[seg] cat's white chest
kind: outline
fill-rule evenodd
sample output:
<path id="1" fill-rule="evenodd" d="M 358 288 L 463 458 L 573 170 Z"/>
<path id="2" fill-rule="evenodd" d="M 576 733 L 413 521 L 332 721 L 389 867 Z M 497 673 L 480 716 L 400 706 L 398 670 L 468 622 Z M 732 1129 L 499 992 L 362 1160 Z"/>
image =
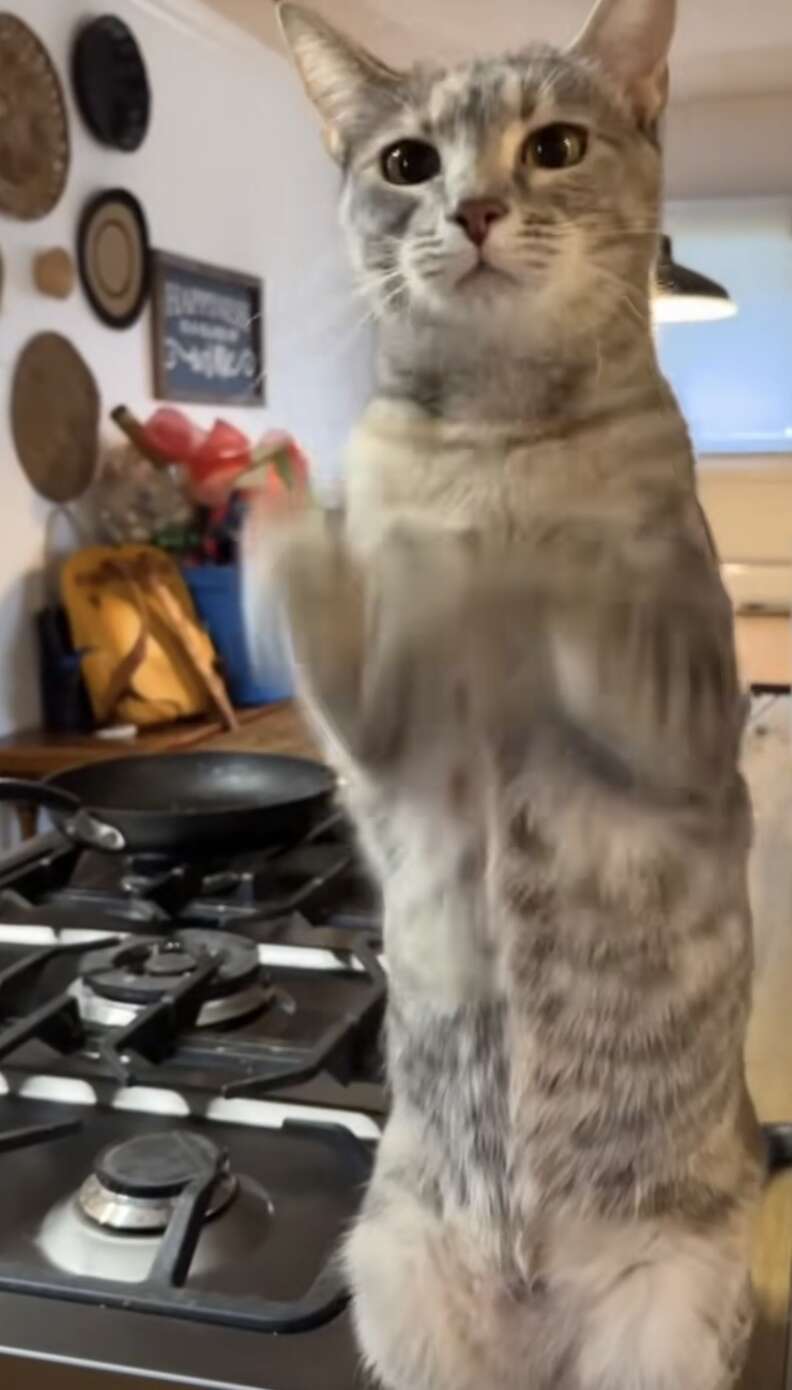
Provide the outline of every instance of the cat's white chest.
<path id="1" fill-rule="evenodd" d="M 395 521 L 404 521 L 419 531 L 429 525 L 456 530 L 474 529 L 514 536 L 525 533 L 541 515 L 568 511 L 571 499 L 579 506 L 588 495 L 593 506 L 602 505 L 596 451 L 589 450 L 584 470 L 574 452 L 560 440 L 530 441 L 516 428 L 458 425 L 428 421 L 407 404 L 377 401 L 369 409 L 351 438 L 347 459 L 347 518 L 350 538 L 356 549 L 366 552 Z M 571 472 L 575 478 L 573 494 L 565 481 Z"/>

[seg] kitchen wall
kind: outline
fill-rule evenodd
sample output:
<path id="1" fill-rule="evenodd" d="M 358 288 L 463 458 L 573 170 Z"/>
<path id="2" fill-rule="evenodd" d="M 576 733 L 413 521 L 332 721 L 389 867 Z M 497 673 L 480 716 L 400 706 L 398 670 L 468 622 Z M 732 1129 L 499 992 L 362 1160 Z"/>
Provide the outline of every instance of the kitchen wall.
<path id="1" fill-rule="evenodd" d="M 764 197 L 792 194 L 792 165 L 788 156 L 792 142 L 792 91 L 672 103 L 666 122 L 666 159 L 668 195 L 673 199 Z"/>
<path id="2" fill-rule="evenodd" d="M 34 251 L 54 245 L 73 247 L 76 224 L 83 201 L 103 187 L 125 186 L 140 198 L 147 215 L 154 246 L 263 276 L 267 285 L 268 409 L 221 412 L 252 433 L 271 423 L 290 427 L 304 442 L 326 481 L 338 475 L 342 439 L 367 390 L 370 350 L 357 303 L 351 310 L 347 273 L 335 221 L 336 174 L 323 149 L 317 125 L 286 60 L 193 0 L 114 0 L 113 9 L 133 27 L 147 58 L 154 95 L 152 127 L 144 146 L 134 155 L 117 154 L 96 144 L 83 128 L 68 91 L 73 151 L 70 180 L 59 206 L 45 219 L 27 225 L 0 215 L 0 248 L 5 264 L 5 287 L 0 315 L 0 361 L 4 397 L 0 414 L 0 732 L 37 723 L 38 709 L 30 613 L 42 594 L 39 577 L 47 506 L 36 498 L 17 464 L 8 426 L 7 398 L 16 354 L 32 333 L 51 328 L 70 336 L 97 375 L 105 414 L 120 401 L 143 414 L 152 409 L 148 313 L 128 332 L 109 330 L 95 318 L 79 288 L 66 304 L 42 297 L 32 289 L 31 262 Z M 79 21 L 107 7 L 78 0 L 6 0 L 3 8 L 21 16 L 44 40 L 64 77 L 72 35 Z M 195 407 L 195 417 L 209 423 L 216 411 Z"/>

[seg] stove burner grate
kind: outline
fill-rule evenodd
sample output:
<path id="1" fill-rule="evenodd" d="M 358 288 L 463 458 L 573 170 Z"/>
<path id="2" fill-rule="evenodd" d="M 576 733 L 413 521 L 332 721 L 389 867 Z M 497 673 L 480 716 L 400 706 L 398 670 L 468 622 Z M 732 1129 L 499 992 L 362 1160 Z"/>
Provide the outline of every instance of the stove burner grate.
<path id="1" fill-rule="evenodd" d="M 18 920 L 21 910 L 45 909 L 52 924 L 81 925 L 86 913 L 101 915 L 114 931 L 125 921 L 167 929 L 168 925 L 227 928 L 253 921 L 260 923 L 299 911 L 317 925 L 336 924 L 359 928 L 370 934 L 380 933 L 381 903 L 368 873 L 362 868 L 350 827 L 341 813 L 337 809 L 300 841 L 266 846 L 254 852 L 184 859 L 156 853 L 116 858 L 74 850 L 70 859 L 46 864 L 32 878 L 25 868 L 0 878 L 0 916 L 3 910 L 2 892 L 14 888 L 21 896 L 18 908 L 6 902 L 6 920 Z"/>

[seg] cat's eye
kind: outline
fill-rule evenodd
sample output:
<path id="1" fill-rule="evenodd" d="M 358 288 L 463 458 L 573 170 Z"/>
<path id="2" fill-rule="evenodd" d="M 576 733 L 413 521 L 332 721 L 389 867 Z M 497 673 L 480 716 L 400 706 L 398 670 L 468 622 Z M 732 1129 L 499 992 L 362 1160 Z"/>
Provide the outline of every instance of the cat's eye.
<path id="1" fill-rule="evenodd" d="M 524 147 L 524 159 L 538 168 L 553 170 L 569 168 L 581 163 L 587 151 L 588 145 L 588 132 L 580 126 L 563 123 L 555 123 L 535 131 L 528 137 Z"/>
<path id="2" fill-rule="evenodd" d="M 383 176 L 389 183 L 404 186 L 417 185 L 431 181 L 441 170 L 441 160 L 437 149 L 430 143 L 416 139 L 404 139 L 386 148 L 381 157 L 381 165 Z"/>

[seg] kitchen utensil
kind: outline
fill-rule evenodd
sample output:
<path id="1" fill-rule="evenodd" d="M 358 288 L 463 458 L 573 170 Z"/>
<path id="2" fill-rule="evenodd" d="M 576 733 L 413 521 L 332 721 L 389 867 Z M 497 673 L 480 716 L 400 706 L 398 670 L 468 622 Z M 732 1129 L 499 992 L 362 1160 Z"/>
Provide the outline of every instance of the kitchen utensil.
<path id="1" fill-rule="evenodd" d="M 62 87 L 55 67 L 43 43 L 25 23 L 13 14 L 3 12 L 0 16 L 0 210 L 20 219 L 31 220 L 43 217 L 57 205 L 65 186 L 70 162 L 70 146 L 67 112 Z"/>
<path id="2" fill-rule="evenodd" d="M 34 489 L 49 501 L 63 503 L 75 500 L 85 492 L 94 477 L 98 450 L 99 394 L 93 375 L 82 357 L 67 339 L 56 333 L 42 333 L 28 341 L 17 361 L 11 393 L 11 422 L 14 441 L 20 463 Z"/>
<path id="3" fill-rule="evenodd" d="M 114 188 L 100 193 L 90 200 L 84 209 L 79 223 L 77 245 L 79 270 L 84 290 L 95 313 L 109 327 L 123 329 L 134 323 L 141 313 L 149 291 L 149 239 L 146 219 L 142 207 L 134 196 L 125 190 Z"/>
<path id="4" fill-rule="evenodd" d="M 65 613 L 61 607 L 52 606 L 41 609 L 35 614 L 35 622 L 39 661 L 39 685 L 44 727 L 51 733 L 89 733 L 94 723 L 82 675 L 82 654 L 74 650 Z"/>
<path id="5" fill-rule="evenodd" d="M 243 852 L 305 832 L 328 803 L 336 783 L 330 769 L 306 760 L 262 754 L 197 752 L 162 756 L 131 756 L 84 765 L 60 773 L 44 782 L 0 777 L 0 803 L 15 802 L 49 809 L 62 832 L 84 847 L 119 852 L 174 852 L 203 854 L 226 851 Z"/>
<path id="6" fill-rule="evenodd" d="M 184 450 L 192 445 L 185 445 L 185 435 L 192 439 L 192 428 L 180 412 L 171 411 L 166 408 L 156 411 L 152 420 L 162 416 L 168 416 L 168 423 L 172 425 L 171 417 L 175 417 L 178 430 L 170 429 L 161 443 L 160 433 L 153 429 L 151 420 L 143 423 L 122 403 L 110 412 L 114 422 L 143 458 L 156 467 L 163 468 L 180 461 Z"/>
<path id="7" fill-rule="evenodd" d="M 34 617 L 38 649 L 39 687 L 45 727 L 52 732 L 89 732 L 93 727 L 94 721 L 82 673 L 82 653 L 74 648 L 66 613 L 60 601 L 59 585 L 62 554 L 55 547 L 56 530 L 64 522 L 70 527 L 79 547 L 86 542 L 82 527 L 71 511 L 65 506 L 55 506 L 49 513 L 45 527 L 43 565 L 43 604 Z"/>
<path id="8" fill-rule="evenodd" d="M 293 681 L 285 637 L 276 620 L 278 614 L 273 614 L 273 639 L 268 650 L 268 660 L 253 665 L 242 611 L 240 570 L 236 564 L 202 564 L 194 566 L 185 566 L 182 571 L 198 611 L 221 658 L 225 677 L 234 706 L 238 708 L 257 706 L 282 700 L 293 694 Z M 262 643 L 257 640 L 257 654 L 261 655 Z"/>
<path id="9" fill-rule="evenodd" d="M 90 131 L 101 144 L 129 153 L 137 150 L 145 138 L 150 120 L 151 92 L 144 60 L 135 36 L 121 19 L 113 15 L 104 15 L 85 24 L 79 32 L 72 53 L 72 81 L 79 110 Z"/>

